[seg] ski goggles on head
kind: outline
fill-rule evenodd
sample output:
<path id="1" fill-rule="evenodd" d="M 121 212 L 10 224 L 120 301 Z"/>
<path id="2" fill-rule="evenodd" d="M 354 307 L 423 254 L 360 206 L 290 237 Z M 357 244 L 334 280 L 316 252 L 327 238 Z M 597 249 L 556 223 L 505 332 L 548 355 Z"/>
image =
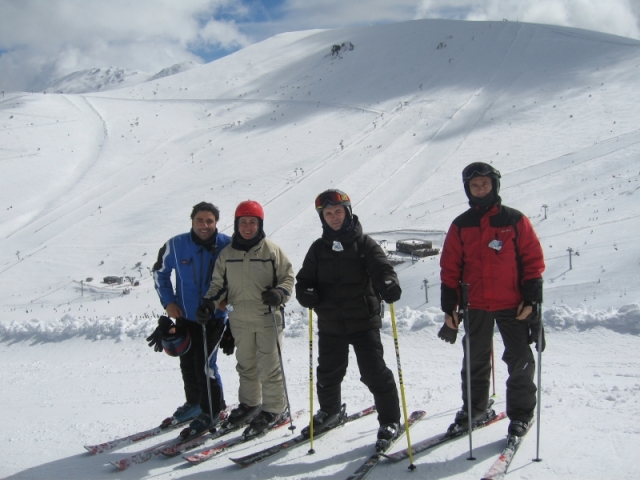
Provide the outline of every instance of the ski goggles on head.
<path id="1" fill-rule="evenodd" d="M 333 206 L 340 205 L 349 206 L 351 205 L 349 196 L 345 193 L 337 190 L 330 190 L 322 193 L 316 197 L 315 202 L 315 207 L 317 211 L 321 211 L 328 206 Z"/>
<path id="2" fill-rule="evenodd" d="M 482 162 L 476 162 L 469 165 L 463 170 L 462 175 L 463 183 L 467 182 L 473 178 L 481 176 L 484 176 L 500 178 L 501 176 L 500 172 L 496 169 L 490 165 Z"/>

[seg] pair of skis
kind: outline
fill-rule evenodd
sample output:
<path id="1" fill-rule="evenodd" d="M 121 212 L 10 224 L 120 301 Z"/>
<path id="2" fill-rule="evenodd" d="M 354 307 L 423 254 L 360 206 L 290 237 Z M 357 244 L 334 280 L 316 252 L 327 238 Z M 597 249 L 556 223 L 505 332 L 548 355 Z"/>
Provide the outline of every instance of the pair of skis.
<path id="1" fill-rule="evenodd" d="M 185 438 L 180 436 L 176 438 L 151 447 L 111 463 L 121 470 L 125 470 L 134 464 L 139 464 L 145 462 L 154 456 L 160 454 L 170 457 L 176 456 L 186 451 L 202 445 L 210 441 L 240 430 L 247 426 L 243 424 L 237 425 L 233 425 L 223 422 L 221 427 L 210 433 L 206 430 L 196 435 Z M 235 445 L 266 435 L 269 431 L 283 427 L 290 422 L 288 415 L 285 415 L 275 423 L 260 434 L 249 437 L 242 435 L 226 442 L 220 443 L 213 447 L 215 453 L 211 453 L 210 458 Z"/>
<path id="2" fill-rule="evenodd" d="M 230 458 L 233 462 L 243 467 L 247 467 L 268 458 L 290 449 L 296 446 L 310 441 L 310 437 L 307 435 L 300 434 L 295 437 L 289 439 L 279 444 L 267 448 L 240 458 Z M 319 434 L 314 435 L 314 439 L 319 438 L 341 426 L 369 415 L 376 411 L 375 406 L 371 406 L 358 412 L 348 416 L 341 423 L 334 427 Z"/>
<path id="3" fill-rule="evenodd" d="M 221 428 L 208 435 L 207 430 L 193 436 L 186 438 L 179 436 L 177 438 L 157 444 L 141 451 L 127 456 L 121 459 L 111 462 L 115 466 L 121 470 L 127 470 L 131 465 L 144 463 L 153 457 L 161 453 L 171 456 L 171 452 L 176 451 L 180 453 L 184 445 L 198 445 L 198 441 L 204 443 L 208 439 L 204 437 L 213 438 L 217 438 L 243 428 L 244 424 L 232 427 Z"/>
<path id="4" fill-rule="evenodd" d="M 524 438 L 511 435 L 507 435 L 507 444 L 496 460 L 483 476 L 481 480 L 503 480 L 511 463 Z M 468 434 L 468 430 L 462 430 L 457 432 L 440 434 L 424 440 L 412 445 L 412 453 L 415 454 L 425 451 L 453 440 L 460 438 Z M 473 427 L 473 431 L 490 425 L 498 422 L 506 417 L 506 413 L 502 412 L 494 415 L 485 421 L 478 423 Z M 409 452 L 407 448 L 389 455 L 384 455 L 384 457 L 394 462 L 398 462 L 409 457 Z M 534 422 L 530 422 L 528 432 Z"/>
<path id="5" fill-rule="evenodd" d="M 308 442 L 311 439 L 305 435 L 300 435 L 282 443 L 248 455 L 240 458 L 233 458 L 230 460 L 243 467 L 247 467 L 301 444 Z M 347 480 L 362 480 L 376 467 L 384 456 L 385 452 L 391 450 L 396 443 L 401 439 L 406 431 L 403 423 L 400 427 L 399 432 L 395 439 L 388 444 L 383 452 L 376 452 L 369 456 L 362 464 Z M 339 427 L 356 420 L 376 412 L 373 406 L 349 416 L 340 424 L 313 437 L 318 438 L 325 435 Z M 407 422 L 410 428 L 423 418 L 427 414 L 423 411 L 415 411 L 410 416 Z"/>

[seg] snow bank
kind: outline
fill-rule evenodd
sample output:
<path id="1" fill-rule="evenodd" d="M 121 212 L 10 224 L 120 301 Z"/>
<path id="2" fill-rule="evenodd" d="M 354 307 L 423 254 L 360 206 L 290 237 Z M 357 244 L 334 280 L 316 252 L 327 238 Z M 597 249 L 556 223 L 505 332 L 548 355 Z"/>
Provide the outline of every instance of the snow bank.
<path id="1" fill-rule="evenodd" d="M 620 333 L 640 334 L 640 304 L 626 304 L 618 309 L 610 308 L 605 311 L 593 310 L 582 305 L 575 309 L 565 306 L 554 307 L 544 309 L 544 323 L 548 330 L 565 330 L 574 327 L 581 331 L 594 328 L 599 326 L 607 328 Z"/>
<path id="2" fill-rule="evenodd" d="M 0 324 L 0 338 L 5 342 L 31 340 L 35 342 L 54 342 L 76 337 L 85 337 L 90 340 L 113 339 L 120 341 L 126 337 L 133 338 L 146 337 L 154 330 L 157 324 L 156 318 L 144 316 L 111 317 L 107 318 L 93 317 L 78 317 L 68 314 L 59 319 L 46 321 L 35 319 L 25 322 L 14 321 L 7 325 Z M 640 335 L 640 305 L 635 303 L 603 311 L 595 310 L 582 306 L 574 309 L 567 306 L 544 308 L 544 321 L 547 332 L 574 329 L 581 331 L 602 327 L 621 333 Z M 397 327 L 400 332 L 410 332 L 438 326 L 443 322 L 443 314 L 438 308 L 428 308 L 424 310 L 413 310 L 407 307 L 396 310 Z M 308 336 L 308 311 L 294 311 L 287 314 L 286 321 L 285 336 L 290 337 Z M 383 321 L 382 331 L 392 333 L 390 313 L 387 307 Z M 314 315 L 314 323 L 318 319 Z M 314 331 L 318 328 L 314 324 Z"/>
<path id="3" fill-rule="evenodd" d="M 125 337 L 135 338 L 149 335 L 157 325 L 157 318 L 132 316 L 103 318 L 97 317 L 76 317 L 68 314 L 59 319 L 46 321 L 35 319 L 25 322 L 12 321 L 9 325 L 0 325 L 0 337 L 5 341 L 12 341 L 31 340 L 35 342 L 51 342 L 60 341 L 74 337 L 85 337 L 92 340 L 111 339 L 121 340 Z"/>

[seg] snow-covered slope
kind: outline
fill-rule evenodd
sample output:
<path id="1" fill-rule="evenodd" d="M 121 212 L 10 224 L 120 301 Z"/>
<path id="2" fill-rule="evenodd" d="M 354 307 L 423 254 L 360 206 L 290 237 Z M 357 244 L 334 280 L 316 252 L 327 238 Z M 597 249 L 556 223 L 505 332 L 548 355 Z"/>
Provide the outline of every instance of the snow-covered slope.
<path id="1" fill-rule="evenodd" d="M 105 440 L 154 423 L 181 402 L 177 364 L 148 350 L 143 341 L 160 309 L 149 274 L 158 249 L 169 237 L 187 230 L 191 206 L 204 199 L 221 207 L 220 230 L 231 233 L 235 204 L 248 198 L 259 200 L 266 209 L 265 232 L 287 251 L 296 269 L 321 227 L 312 205 L 316 193 L 333 186 L 347 191 L 366 230 L 390 246 L 402 238 L 428 238 L 438 244 L 453 218 L 467 207 L 459 173 L 466 164 L 478 160 L 490 162 L 502 172 L 502 198 L 531 217 L 545 250 L 545 320 L 549 326 L 543 435 L 545 463 L 531 464 L 532 450 L 517 454 L 525 468 L 514 468 L 509 478 L 604 478 L 631 478 L 638 462 L 621 452 L 637 442 L 637 381 L 640 284 L 638 235 L 640 160 L 640 42 L 588 31 L 522 23 L 424 20 L 391 25 L 279 35 L 199 68 L 100 94 L 11 94 L 0 101 L 0 299 L 3 369 L 0 379 L 12 389 L 4 438 L 13 478 L 82 478 L 114 475 L 100 467 L 102 460 L 74 456 L 82 443 Z M 397 265 L 404 292 L 398 307 L 410 409 L 426 408 L 432 419 L 422 423 L 417 438 L 442 430 L 459 406 L 458 373 L 461 350 L 436 341 L 439 295 L 438 256 Z M 365 455 L 375 422 L 362 425 L 362 440 L 341 433 L 311 468 L 302 450 L 249 472 L 234 472 L 225 457 L 191 471 L 156 463 L 129 475 L 206 476 L 212 469 L 229 478 L 343 477 L 357 465 L 354 459 Z M 479 464 L 464 461 L 464 441 L 420 458 L 419 477 L 478 478 L 499 448 L 503 425 L 478 435 Z M 305 315 L 293 301 L 285 356 L 293 388 L 292 402 L 306 406 Z M 352 365 L 344 397 L 355 410 L 371 402 Z M 63 439 L 40 460 L 20 453 L 58 435 Z M 107 275 L 136 277 L 140 286 L 108 286 L 100 282 Z M 228 396 L 233 402 L 235 375 L 231 359 L 222 365 Z M 588 439 L 573 443 L 566 439 L 571 428 L 581 428 Z M 355 48 L 331 56 L 332 45 L 351 41 Z M 378 479 L 403 474 L 402 469 L 380 469 Z M 385 335 L 390 364 L 394 365 L 392 342 Z M 332 454 L 342 467 L 328 466 Z M 34 375 L 19 375 L 27 367 Z"/>

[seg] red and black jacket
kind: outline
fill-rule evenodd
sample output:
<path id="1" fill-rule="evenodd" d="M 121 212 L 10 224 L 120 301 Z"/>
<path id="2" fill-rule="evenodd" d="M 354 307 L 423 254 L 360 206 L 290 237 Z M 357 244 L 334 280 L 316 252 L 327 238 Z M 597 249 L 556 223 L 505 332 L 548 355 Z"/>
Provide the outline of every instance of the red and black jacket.
<path id="1" fill-rule="evenodd" d="M 441 306 L 443 311 L 450 315 L 459 303 L 460 282 L 469 283 L 469 308 L 493 311 L 516 308 L 522 300 L 528 305 L 534 300 L 535 290 L 545 268 L 542 248 L 530 222 L 520 211 L 498 204 L 485 212 L 474 206 L 456 218 L 451 225 L 444 242 L 440 263 L 441 269 Z"/>

